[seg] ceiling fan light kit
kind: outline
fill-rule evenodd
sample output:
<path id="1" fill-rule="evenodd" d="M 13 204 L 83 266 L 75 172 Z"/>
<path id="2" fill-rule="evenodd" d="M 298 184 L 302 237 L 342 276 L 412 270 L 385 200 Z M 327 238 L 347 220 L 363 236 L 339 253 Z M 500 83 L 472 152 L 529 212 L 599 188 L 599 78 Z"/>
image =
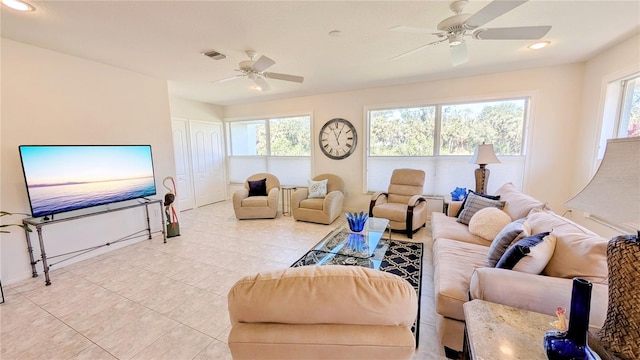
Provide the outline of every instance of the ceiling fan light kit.
<path id="1" fill-rule="evenodd" d="M 424 45 L 391 58 L 388 60 L 394 60 L 430 46 L 436 45 L 448 39 L 453 67 L 468 62 L 468 58 L 464 36 L 478 40 L 536 40 L 541 38 L 549 32 L 552 26 L 534 26 L 499 28 L 479 28 L 487 23 L 527 2 L 529 0 L 494 0 L 474 14 L 464 14 L 463 11 L 469 0 L 458 0 L 451 3 L 449 8 L 455 14 L 437 23 L 437 31 L 406 26 L 397 26 L 389 30 L 414 33 L 424 33 L 437 36 L 442 39 Z"/>
<path id="2" fill-rule="evenodd" d="M 529 49 L 538 50 L 547 47 L 550 43 L 550 41 L 538 41 L 540 42 L 535 42 L 527 46 Z"/>
<path id="3" fill-rule="evenodd" d="M 19 11 L 27 12 L 31 11 L 35 11 L 35 7 L 28 3 L 20 0 L 2 0 L 2 4 L 12 9 Z"/>
<path id="4" fill-rule="evenodd" d="M 275 64 L 275 61 L 263 55 L 256 59 L 257 53 L 252 50 L 247 50 L 246 53 L 250 60 L 244 60 L 239 63 L 239 68 L 235 70 L 242 74 L 215 81 L 214 83 L 221 83 L 245 77 L 255 82 L 255 86 L 251 87 L 251 88 L 258 91 L 265 92 L 271 90 L 271 86 L 267 83 L 266 78 L 301 83 L 304 81 L 304 77 L 295 75 L 268 72 L 264 71 Z"/>

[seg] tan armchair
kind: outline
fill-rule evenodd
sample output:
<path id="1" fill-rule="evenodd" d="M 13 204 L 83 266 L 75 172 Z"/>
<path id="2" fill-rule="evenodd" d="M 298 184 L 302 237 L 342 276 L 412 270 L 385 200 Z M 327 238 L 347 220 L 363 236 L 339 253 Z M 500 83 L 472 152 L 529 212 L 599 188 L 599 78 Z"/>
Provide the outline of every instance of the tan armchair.
<path id="1" fill-rule="evenodd" d="M 326 224 L 330 224 L 342 213 L 344 198 L 344 182 L 340 177 L 330 174 L 323 174 L 315 177 L 311 180 L 318 181 L 327 179 L 327 192 L 326 196 L 317 198 L 309 198 L 309 192 L 307 188 L 297 189 L 293 194 L 291 200 L 291 209 L 294 219 L 311 222 Z"/>
<path id="2" fill-rule="evenodd" d="M 422 195 L 425 179 L 425 172 L 421 170 L 407 169 L 395 169 L 392 174 L 389 187 L 387 192 L 376 192 L 372 197 L 369 209 L 369 216 L 389 219 L 389 225 L 392 230 L 405 230 L 408 238 L 412 238 L 413 232 L 426 225 L 427 215 L 426 199 Z"/>
<path id="3" fill-rule="evenodd" d="M 235 213 L 237 219 L 255 219 L 274 218 L 277 216 L 280 185 L 278 178 L 271 174 L 263 173 L 259 173 L 251 176 L 245 181 L 244 188 L 234 192 L 232 200 Z M 266 195 L 258 196 L 250 196 L 249 181 L 256 181 L 262 179 L 266 179 Z"/>
<path id="4" fill-rule="evenodd" d="M 228 307 L 232 328 L 228 337 L 228 344 L 234 360 L 279 359 L 303 359 L 307 360 L 320 359 L 412 359 L 416 344 L 411 327 L 417 315 L 417 295 L 413 287 L 405 280 L 394 274 L 357 266 L 328 265 L 324 266 L 303 266 L 249 276 L 240 279 L 231 289 L 228 295 Z"/>

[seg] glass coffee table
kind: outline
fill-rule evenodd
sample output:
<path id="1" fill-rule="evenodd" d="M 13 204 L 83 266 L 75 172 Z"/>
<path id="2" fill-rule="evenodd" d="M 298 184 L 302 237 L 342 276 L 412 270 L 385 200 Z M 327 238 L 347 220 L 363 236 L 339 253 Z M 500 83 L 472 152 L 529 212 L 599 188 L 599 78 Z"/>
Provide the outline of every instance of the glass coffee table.
<path id="1" fill-rule="evenodd" d="M 365 224 L 363 231 L 355 233 L 351 231 L 346 223 L 338 227 L 330 233 L 302 257 L 294 266 L 317 265 L 354 265 L 378 269 L 389 245 L 391 235 L 389 226 L 389 220 L 381 218 L 376 218 L 370 217 Z M 388 237 L 384 239 L 384 231 L 389 231 Z"/>

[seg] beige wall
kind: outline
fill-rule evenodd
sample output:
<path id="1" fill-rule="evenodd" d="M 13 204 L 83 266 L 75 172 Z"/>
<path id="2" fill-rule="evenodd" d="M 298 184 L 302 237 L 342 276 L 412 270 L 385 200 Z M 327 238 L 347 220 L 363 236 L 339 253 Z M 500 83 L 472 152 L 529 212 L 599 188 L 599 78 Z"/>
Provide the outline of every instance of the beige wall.
<path id="1" fill-rule="evenodd" d="M 582 93 L 581 115 L 576 131 L 578 140 L 576 144 L 576 170 L 571 183 L 571 196 L 578 193 L 589 181 L 597 169 L 596 155 L 598 148 L 601 130 L 606 86 L 609 82 L 640 72 L 640 33 L 598 54 L 585 63 L 585 68 Z M 621 232 L 597 223 L 584 217 L 584 213 L 576 210 L 567 216 L 606 237 L 613 237 Z"/>
<path id="2" fill-rule="evenodd" d="M 188 120 L 193 120 L 213 122 L 223 122 L 223 107 L 221 106 L 193 101 L 174 97 L 170 97 L 169 104 L 172 118 L 176 118 Z"/>
<path id="3" fill-rule="evenodd" d="M 337 174 L 345 179 L 347 195 L 345 207 L 349 209 L 368 209 L 369 196 L 363 193 L 363 165 L 365 150 L 365 106 L 415 105 L 444 102 L 452 102 L 516 96 L 532 96 L 532 102 L 527 143 L 529 160 L 526 168 L 524 190 L 534 196 L 549 202 L 555 208 L 562 208 L 561 203 L 570 195 L 570 184 L 574 171 L 574 161 L 577 136 L 575 129 L 580 121 L 579 112 L 581 97 L 583 70 L 583 64 L 573 64 L 563 66 L 419 83 L 407 85 L 382 87 L 363 90 L 241 105 L 225 106 L 225 117 L 229 119 L 288 114 L 313 113 L 313 136 L 314 140 L 323 124 L 331 118 L 338 117 L 349 119 L 359 129 L 359 141 L 357 149 L 353 155 L 343 160 L 332 160 L 322 155 L 314 141 L 312 166 L 314 175 L 326 172 Z M 489 184 L 496 189 L 499 184 Z M 473 172 L 465 175 L 473 178 Z M 457 184 L 451 184 L 452 190 Z"/>
<path id="4" fill-rule="evenodd" d="M 0 210 L 16 212 L 30 212 L 17 145 L 26 144 L 152 144 L 155 173 L 159 196 L 164 194 L 159 184 L 162 179 L 175 173 L 170 122 L 169 102 L 166 81 L 8 40 L 2 38 L 1 49 L 1 182 Z M 49 255 L 111 241 L 127 233 L 144 228 L 143 212 L 139 210 L 98 216 L 89 219 L 48 226 L 43 230 Z M 31 272 L 23 232 L 16 228 L 11 234 L 1 234 L 0 252 L 1 280 L 7 284 L 30 276 Z M 159 207 L 151 213 L 155 228 L 159 228 L 161 212 Z"/>

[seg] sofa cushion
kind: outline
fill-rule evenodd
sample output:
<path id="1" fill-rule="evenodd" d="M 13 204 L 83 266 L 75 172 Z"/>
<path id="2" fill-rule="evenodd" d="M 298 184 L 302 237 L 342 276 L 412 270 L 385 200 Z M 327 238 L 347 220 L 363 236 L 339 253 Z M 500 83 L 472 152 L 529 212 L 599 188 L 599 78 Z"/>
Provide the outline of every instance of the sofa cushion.
<path id="1" fill-rule="evenodd" d="M 515 241 L 527 236 L 531 235 L 531 229 L 527 220 L 523 218 L 512 222 L 504 227 L 493 240 L 489 248 L 486 266 L 489 267 L 495 267 L 499 260 L 510 245 Z"/>
<path id="2" fill-rule="evenodd" d="M 606 249 L 608 240 L 573 222 L 550 211 L 533 210 L 527 218 L 534 233 L 553 230 L 556 240 L 555 250 L 543 273 L 550 276 L 566 278 L 580 277 L 596 283 L 606 283 L 608 276 Z"/>
<path id="3" fill-rule="evenodd" d="M 467 197 L 463 208 L 459 215 L 457 221 L 466 225 L 467 225 L 475 213 L 484 208 L 489 207 L 495 207 L 499 209 L 503 208 L 506 202 L 499 200 L 494 200 L 478 195 L 477 196 L 474 192 L 470 192 Z"/>
<path id="4" fill-rule="evenodd" d="M 317 181 L 311 180 L 308 181 L 308 190 L 309 192 L 308 197 L 311 198 L 322 198 L 326 196 L 327 192 L 327 184 L 328 180 L 324 178 L 324 180 Z"/>
<path id="5" fill-rule="evenodd" d="M 500 200 L 506 201 L 506 203 L 503 210 L 514 220 L 526 217 L 532 209 L 545 209 L 547 208 L 546 204 L 516 189 L 513 183 L 504 183 L 495 193 L 496 195 L 500 195 Z"/>
<path id="6" fill-rule="evenodd" d="M 266 196 L 251 196 L 241 200 L 241 206 L 244 207 L 268 207 L 268 197 Z"/>
<path id="7" fill-rule="evenodd" d="M 249 189 L 249 197 L 256 196 L 267 196 L 266 179 L 266 178 L 262 179 L 253 181 L 248 181 Z"/>
<path id="8" fill-rule="evenodd" d="M 540 274 L 549 261 L 554 251 L 556 241 L 555 236 L 549 232 L 545 232 L 532 235 L 519 240 L 507 249 L 495 267 L 536 274 Z"/>
<path id="9" fill-rule="evenodd" d="M 323 210 L 323 208 L 324 198 L 310 198 L 301 201 L 299 207 L 301 208 L 319 210 Z"/>
<path id="10" fill-rule="evenodd" d="M 440 238 L 433 246 L 434 282 L 435 302 L 437 313 L 447 317 L 459 320 L 464 320 L 463 305 L 468 299 L 470 279 L 475 269 L 479 267 L 483 267 L 486 260 L 488 248 L 485 246 L 463 242 L 445 238 Z"/>
<path id="11" fill-rule="evenodd" d="M 448 216 L 442 213 L 432 212 L 431 215 L 431 221 L 432 237 L 434 242 L 441 238 L 455 239 L 456 240 L 469 243 L 487 246 L 488 244 L 487 240 L 480 237 L 469 232 L 468 226 L 457 222 L 457 218 Z"/>
<path id="12" fill-rule="evenodd" d="M 503 228 L 512 221 L 508 214 L 497 208 L 491 207 L 487 207 L 476 212 L 471 219 L 468 226 L 471 233 L 479 236 L 491 242 Z"/>

